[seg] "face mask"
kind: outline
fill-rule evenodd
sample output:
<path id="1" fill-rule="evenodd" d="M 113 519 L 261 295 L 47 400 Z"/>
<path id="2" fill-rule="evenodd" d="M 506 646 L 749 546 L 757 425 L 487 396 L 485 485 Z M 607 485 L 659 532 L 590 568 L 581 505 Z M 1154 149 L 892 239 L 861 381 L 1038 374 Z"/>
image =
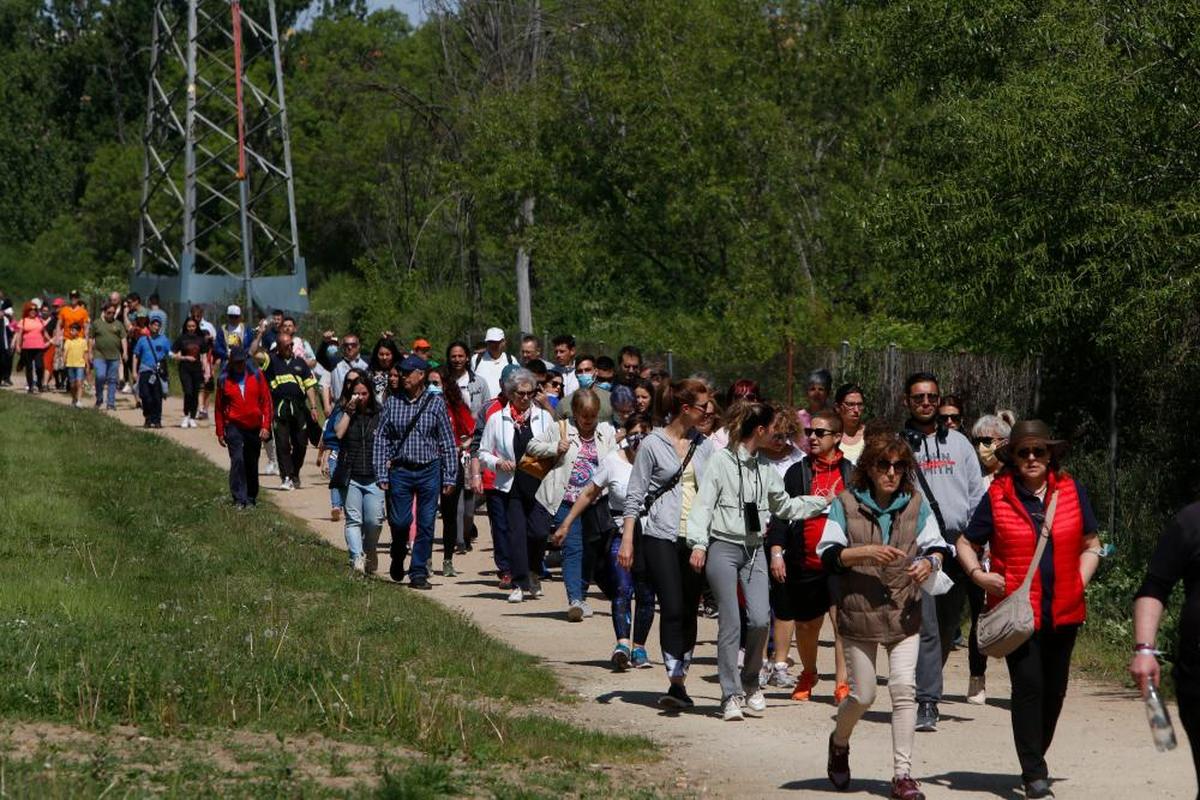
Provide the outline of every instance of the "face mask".
<path id="1" fill-rule="evenodd" d="M 441 385 L 430 384 L 426 387 L 430 394 L 437 395 L 443 394 L 443 390 Z"/>
<path id="2" fill-rule="evenodd" d="M 986 445 L 981 443 L 976 446 L 978 456 L 982 465 L 986 468 L 991 469 L 999 462 L 995 454 L 996 447 L 995 443 Z"/>
<path id="3" fill-rule="evenodd" d="M 597 386 L 599 388 L 607 391 L 611 391 L 612 387 L 612 383 L 609 381 L 600 382 Z"/>
<path id="4" fill-rule="evenodd" d="M 593 374 L 580 374 L 577 376 L 579 387 L 582 389 L 590 388 L 594 384 L 595 378 Z"/>
<path id="5" fill-rule="evenodd" d="M 645 437 L 645 434 L 641 433 L 635 433 L 626 435 L 624 442 L 628 450 L 636 451 Z"/>

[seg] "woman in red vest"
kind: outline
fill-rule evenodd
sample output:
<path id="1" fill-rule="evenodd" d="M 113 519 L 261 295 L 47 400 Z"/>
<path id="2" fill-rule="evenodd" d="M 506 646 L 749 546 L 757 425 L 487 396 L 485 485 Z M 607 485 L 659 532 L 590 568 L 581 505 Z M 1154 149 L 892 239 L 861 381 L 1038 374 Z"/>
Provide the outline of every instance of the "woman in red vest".
<path id="1" fill-rule="evenodd" d="M 1008 442 L 995 454 L 1005 464 L 977 508 L 964 536 L 974 546 L 991 545 L 991 571 L 984 571 L 973 548 L 960 541 L 957 555 L 969 578 L 987 593 L 988 608 L 1019 587 L 1030 568 L 1035 569 L 1030 595 L 1036 630 L 1030 640 L 1006 657 L 1012 685 L 1011 711 L 1013 732 L 1027 798 L 1053 798 L 1045 756 L 1053 737 L 1066 693 L 1071 657 L 1078 629 L 1086 617 L 1084 590 L 1098 566 L 1101 551 L 1096 518 L 1083 486 L 1059 467 L 1068 447 L 1064 441 L 1054 439 L 1046 423 L 1030 419 L 1013 424 Z M 1056 494 L 1058 500 L 1044 551 L 1037 565 L 1031 564 L 1049 504 Z"/>

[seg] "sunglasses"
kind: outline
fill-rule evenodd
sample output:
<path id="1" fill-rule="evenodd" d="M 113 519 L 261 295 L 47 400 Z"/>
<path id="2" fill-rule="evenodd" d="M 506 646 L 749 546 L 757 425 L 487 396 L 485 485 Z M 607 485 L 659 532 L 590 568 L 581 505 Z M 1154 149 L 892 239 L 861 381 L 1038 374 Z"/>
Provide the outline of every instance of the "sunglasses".
<path id="1" fill-rule="evenodd" d="M 940 394 L 935 392 L 931 392 L 927 393 L 916 393 L 909 396 L 912 401 L 919 403 L 926 403 L 935 404 L 940 401 Z"/>
<path id="2" fill-rule="evenodd" d="M 890 461 L 886 459 L 880 459 L 875 463 L 875 468 L 884 474 L 888 474 L 894 471 L 898 474 L 903 474 L 909 470 L 910 464 L 907 460 L 902 460 Z"/>
<path id="3" fill-rule="evenodd" d="M 990 446 L 994 443 L 998 443 L 1004 440 L 1002 437 L 981 436 L 973 438 L 973 443 L 977 445 Z"/>
<path id="4" fill-rule="evenodd" d="M 549 381 L 545 384 L 556 389 L 561 389 L 564 385 L 562 381 L 555 380 L 557 381 Z"/>
<path id="5" fill-rule="evenodd" d="M 532 398 L 536 394 L 536 390 L 530 390 L 522 391 L 518 390 L 513 392 L 514 396 L 524 398 Z"/>
<path id="6" fill-rule="evenodd" d="M 1023 448 L 1017 451 L 1017 456 L 1022 459 L 1027 460 L 1035 459 L 1039 460 L 1045 458 L 1049 452 L 1047 448 L 1038 446 Z"/>
<path id="7" fill-rule="evenodd" d="M 818 438 L 823 438 L 834 434 L 836 432 L 822 428 L 810 428 L 812 427 L 803 429 L 805 436 L 815 436 Z"/>
<path id="8" fill-rule="evenodd" d="M 961 422 L 962 414 L 939 414 L 938 419 L 943 422 L 952 422 L 957 423 Z"/>
<path id="9" fill-rule="evenodd" d="M 347 349 L 359 348 L 359 343 L 355 341 L 356 342 L 343 342 L 342 346 Z"/>

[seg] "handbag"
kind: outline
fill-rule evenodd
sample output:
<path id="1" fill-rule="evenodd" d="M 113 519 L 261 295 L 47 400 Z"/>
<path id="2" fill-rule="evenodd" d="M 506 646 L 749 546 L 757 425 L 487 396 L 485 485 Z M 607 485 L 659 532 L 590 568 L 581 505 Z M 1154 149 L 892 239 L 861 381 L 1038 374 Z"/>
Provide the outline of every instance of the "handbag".
<path id="1" fill-rule="evenodd" d="M 538 458 L 531 455 L 526 452 L 522 457 L 518 465 L 518 469 L 541 481 L 555 466 L 559 458 L 558 454 Z M 560 436 L 560 441 L 565 441 L 567 437 L 567 420 L 562 419 L 558 421 Z"/>
<path id="2" fill-rule="evenodd" d="M 1023 581 L 1016 591 L 1004 598 L 992 608 L 979 615 L 977 625 L 977 644 L 981 652 L 992 657 L 1005 657 L 1022 645 L 1032 636 L 1035 626 L 1033 611 L 1030 599 L 1030 588 L 1034 572 L 1039 563 L 1050 535 L 1058 496 L 1056 490 L 1048 504 L 1045 518 L 1038 536 L 1038 541 L 1033 558 Z"/>

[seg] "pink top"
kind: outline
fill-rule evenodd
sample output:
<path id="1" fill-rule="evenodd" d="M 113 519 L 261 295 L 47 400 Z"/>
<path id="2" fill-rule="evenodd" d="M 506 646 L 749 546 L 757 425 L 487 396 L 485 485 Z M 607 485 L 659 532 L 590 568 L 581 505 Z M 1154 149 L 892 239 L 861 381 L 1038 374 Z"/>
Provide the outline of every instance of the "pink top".
<path id="1" fill-rule="evenodd" d="M 21 348 L 35 350 L 44 349 L 49 345 L 45 333 L 46 323 L 39 318 L 32 318 L 26 317 L 21 320 L 19 326 L 21 333 Z"/>

